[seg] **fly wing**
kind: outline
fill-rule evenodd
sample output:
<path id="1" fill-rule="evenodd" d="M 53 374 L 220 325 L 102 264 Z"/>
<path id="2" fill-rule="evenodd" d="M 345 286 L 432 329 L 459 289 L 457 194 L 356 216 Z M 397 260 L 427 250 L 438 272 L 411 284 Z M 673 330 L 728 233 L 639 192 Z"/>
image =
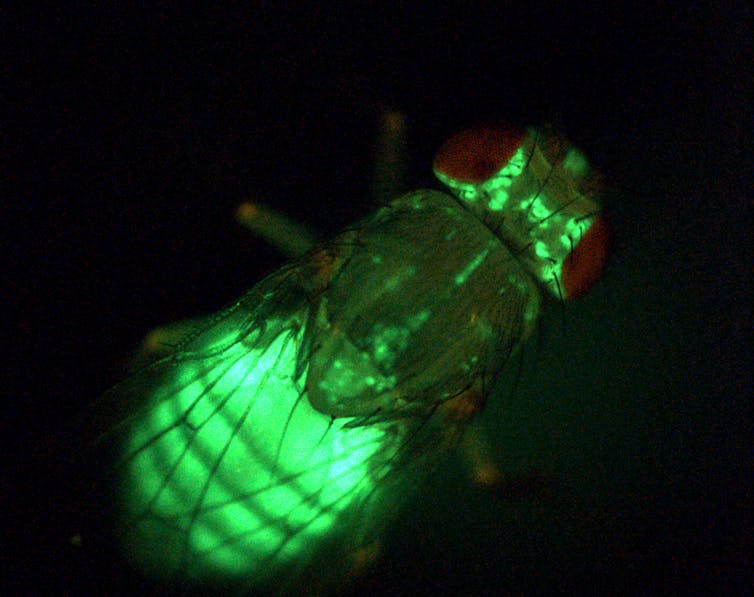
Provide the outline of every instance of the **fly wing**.
<path id="1" fill-rule="evenodd" d="M 333 582 L 349 567 L 347 556 L 372 538 L 384 519 L 376 513 L 389 502 L 380 498 L 398 477 L 393 476 L 404 447 L 421 435 L 410 431 L 422 421 L 385 422 L 368 425 L 348 425 L 349 419 L 335 419 L 312 408 L 306 396 L 306 328 L 312 304 L 300 282 L 301 264 L 274 273 L 179 344 L 172 354 L 143 369 L 112 390 L 100 412 L 110 423 L 98 446 L 115 449 L 116 523 L 123 553 L 135 568 L 152 577 L 244 588 L 264 586 L 296 590 L 303 581 L 308 586 Z"/>
<path id="2" fill-rule="evenodd" d="M 270 275 L 239 299 L 215 315 L 170 326 L 168 333 L 160 332 L 161 338 L 154 338 L 152 333 L 144 345 L 151 344 L 134 361 L 142 366 L 109 391 L 86 416 L 81 425 L 85 444 L 112 445 L 146 414 L 178 395 L 194 395 L 197 408 L 206 397 L 206 393 L 186 392 L 196 382 L 195 391 L 203 384 L 209 386 L 222 380 L 232 381 L 227 372 L 223 373 L 222 363 L 228 364 L 241 355 L 243 346 L 255 346 L 261 350 L 283 332 L 295 330 L 302 326 L 309 310 L 305 294 L 296 282 L 294 268 L 290 266 Z"/>

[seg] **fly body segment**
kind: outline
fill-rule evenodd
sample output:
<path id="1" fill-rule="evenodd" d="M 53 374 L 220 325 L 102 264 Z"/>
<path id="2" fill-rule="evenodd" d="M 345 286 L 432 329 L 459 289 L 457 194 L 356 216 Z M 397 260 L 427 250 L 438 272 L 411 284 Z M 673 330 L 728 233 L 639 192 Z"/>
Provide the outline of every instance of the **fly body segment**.
<path id="1" fill-rule="evenodd" d="M 327 243 L 315 247 L 260 283 L 218 314 L 187 326 L 191 331 L 169 352 L 113 389 L 105 401 L 118 416 L 101 441 L 113 442 L 119 453 L 116 477 L 122 549 L 134 566 L 149 575 L 193 583 L 245 589 L 266 588 L 281 592 L 334 586 L 364 563 L 396 507 L 410 494 L 410 480 L 424 474 L 459 441 L 468 422 L 482 409 L 497 376 L 535 327 L 540 309 L 540 287 L 563 299 L 584 293 L 599 276 L 607 248 L 607 228 L 599 213 L 596 178 L 583 155 L 548 128 L 517 131 L 504 127 L 484 127 L 454 136 L 437 154 L 434 171 L 456 197 L 434 190 L 418 190 L 395 199 Z"/>

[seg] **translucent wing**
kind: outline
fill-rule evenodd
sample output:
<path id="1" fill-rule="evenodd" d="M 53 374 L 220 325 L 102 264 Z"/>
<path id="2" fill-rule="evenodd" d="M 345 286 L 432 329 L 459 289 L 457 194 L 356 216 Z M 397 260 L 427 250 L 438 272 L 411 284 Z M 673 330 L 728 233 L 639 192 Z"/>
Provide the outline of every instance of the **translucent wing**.
<path id="1" fill-rule="evenodd" d="M 113 390 L 106 403 L 118 405 L 109 415 L 119 421 L 102 440 L 116 443 L 119 454 L 118 476 L 120 524 L 124 551 L 136 567 L 158 577 L 249 586 L 280 585 L 282 579 L 303 578 L 315 556 L 354 549 L 366 540 L 373 517 L 363 509 L 373 502 L 385 476 L 405 435 L 393 424 L 351 427 L 313 409 L 305 398 L 306 365 L 303 344 L 311 302 L 297 281 L 300 270 L 292 267 L 274 274 L 179 345 L 173 354 L 139 372 Z M 316 581 L 322 582 L 348 564 L 336 558 Z"/>

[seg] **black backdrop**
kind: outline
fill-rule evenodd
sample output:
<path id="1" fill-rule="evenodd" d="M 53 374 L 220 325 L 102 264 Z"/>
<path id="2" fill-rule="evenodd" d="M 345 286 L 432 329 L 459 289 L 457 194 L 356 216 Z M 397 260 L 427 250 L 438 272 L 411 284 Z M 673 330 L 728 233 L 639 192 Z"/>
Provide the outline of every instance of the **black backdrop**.
<path id="1" fill-rule="evenodd" d="M 283 262 L 279 255 L 235 226 L 231 216 L 238 201 L 256 196 L 330 234 L 368 211 L 368 178 L 377 113 L 389 106 L 407 113 L 413 184 L 429 186 L 432 153 L 449 133 L 486 118 L 558 123 L 620 188 L 605 201 L 616 231 L 615 250 L 605 278 L 589 297 L 567 308 L 564 334 L 558 307 L 549 306 L 537 356 L 528 360 L 518 391 L 494 396 L 483 418 L 505 472 L 545 471 L 547 490 L 522 491 L 504 500 L 468 486 L 455 460 L 433 475 L 387 534 L 385 555 L 359 588 L 373 591 L 463 593 L 723 592 L 742 588 L 749 563 L 750 409 L 744 392 L 751 375 L 744 353 L 750 319 L 748 178 L 743 175 L 749 156 L 745 70 L 749 55 L 745 9 L 736 3 L 708 3 L 694 9 L 667 9 L 650 3 L 605 9 L 501 8 L 501 3 L 463 3 L 460 9 L 380 6 L 361 11 L 309 7 L 190 13 L 162 4 L 148 11 L 35 9 L 8 18 L 7 96 L 11 110 L 4 138 L 10 201 L 5 199 L 4 326 L 10 357 L 6 362 L 5 435 L 12 447 L 5 465 L 10 527 L 4 552 L 10 592 L 132 592 L 145 587 L 115 564 L 68 543 L 81 490 L 77 478 L 49 481 L 53 437 L 70 435 L 72 417 L 117 379 L 121 360 L 151 326 L 217 309 Z"/>

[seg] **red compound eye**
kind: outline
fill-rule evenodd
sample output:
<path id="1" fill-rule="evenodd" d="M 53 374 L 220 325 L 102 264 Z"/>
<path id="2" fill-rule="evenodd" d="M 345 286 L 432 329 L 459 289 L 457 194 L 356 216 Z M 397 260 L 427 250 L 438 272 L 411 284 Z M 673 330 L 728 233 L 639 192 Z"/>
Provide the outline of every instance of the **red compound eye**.
<path id="1" fill-rule="evenodd" d="M 611 235 L 609 225 L 603 217 L 598 216 L 578 244 L 563 262 L 562 273 L 562 282 L 565 298 L 570 299 L 584 294 L 591 288 L 601 275 L 608 251 Z"/>
<path id="2" fill-rule="evenodd" d="M 437 152 L 434 162 L 435 171 L 460 182 L 480 183 L 488 179 L 502 168 L 511 158 L 523 143 L 525 136 L 524 132 L 512 128 L 499 125 L 486 125 L 464 131 L 450 138 Z"/>

